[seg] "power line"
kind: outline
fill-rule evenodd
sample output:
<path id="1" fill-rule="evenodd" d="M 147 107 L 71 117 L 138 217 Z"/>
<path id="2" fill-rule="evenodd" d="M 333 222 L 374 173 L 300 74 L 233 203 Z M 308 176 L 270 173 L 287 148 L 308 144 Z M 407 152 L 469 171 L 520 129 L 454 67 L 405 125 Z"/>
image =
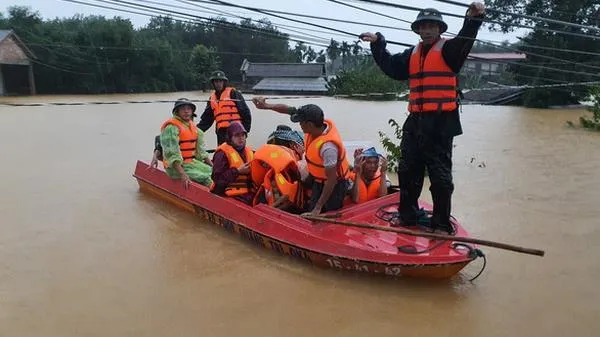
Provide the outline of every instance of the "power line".
<path id="1" fill-rule="evenodd" d="M 127 1 L 121 0 L 92 0 L 95 1 L 105 3 L 108 1 L 114 2 L 121 6 L 132 8 L 133 5 L 138 7 L 145 8 L 145 10 L 157 12 L 164 15 L 164 12 L 172 13 L 176 14 L 180 16 L 188 16 L 193 18 L 206 20 L 212 22 L 216 22 L 223 23 L 223 22 L 215 19 L 197 16 L 196 15 L 179 12 L 174 11 L 167 9 L 139 4 L 133 3 Z M 323 42 L 328 40 L 321 37 L 315 37 Z M 293 37 L 298 37 L 306 39 L 307 34 L 303 34 L 306 36 L 295 36 Z M 224 22 L 229 25 L 232 25 L 232 23 Z M 139 8 L 133 7 L 135 9 Z M 233 25 L 237 27 L 234 23 Z M 277 33 L 273 35 L 278 35 Z M 289 34 L 287 35 L 293 36 Z"/>
<path id="2" fill-rule="evenodd" d="M 258 12 L 269 15 L 305 24 L 336 31 L 341 31 L 337 29 L 315 24 L 309 23 L 294 19 L 290 18 L 283 17 L 279 15 L 274 14 L 270 14 L 263 10 L 252 7 L 238 5 L 219 0 L 210 0 L 216 3 L 222 4 L 226 6 L 231 6 L 245 9 Z M 509 64 L 516 65 L 533 68 L 542 69 L 547 69 L 559 72 L 569 73 L 578 75 L 600 77 L 600 75 L 574 71 L 553 68 L 549 67 L 530 65 L 507 61 L 503 61 L 495 60 L 497 61 L 484 60 L 490 63 L 505 64 Z M 400 42 L 392 41 L 387 41 L 387 43 L 392 44 L 400 45 L 409 47 L 413 47 L 413 45 Z M 357 36 L 358 34 L 347 32 L 343 33 L 353 36 Z M 472 59 L 476 59 L 485 60 L 476 57 L 472 57 Z M 194 2 L 199 0 L 193 0 Z"/>
<path id="3" fill-rule="evenodd" d="M 353 37 L 357 37 L 358 35 L 354 33 L 350 33 L 346 31 L 317 24 L 309 23 L 299 20 L 282 16 L 277 14 L 270 13 L 266 11 L 256 8 L 238 5 L 219 0 L 213 0 L 213 2 L 234 7 L 241 8 L 252 11 L 257 12 L 268 15 L 295 22 L 307 25 L 309 25 L 337 32 Z M 395 44 L 405 45 L 406 47 L 411 45 L 396 42 Z"/>
<path id="4" fill-rule="evenodd" d="M 223 15 L 223 16 L 239 18 L 244 19 L 250 19 L 245 17 L 244 17 L 227 13 L 223 11 L 215 10 L 207 11 L 199 9 L 179 6 L 175 5 L 169 5 L 169 7 L 205 13 L 209 13 Z M 282 27 L 292 27 L 290 28 L 282 28 L 282 30 L 287 30 L 299 34 L 306 36 L 312 37 L 320 40 L 329 41 L 326 38 L 304 32 L 298 31 L 292 28 L 301 29 L 300 27 L 291 26 L 287 25 L 281 25 L 272 23 L 272 25 L 279 28 Z M 167 6 L 163 3 L 149 0 L 137 0 L 138 2 L 154 4 L 162 6 Z M 112 0 L 108 0 L 119 3 L 124 1 Z M 191 5 L 200 7 L 199 5 L 195 4 L 189 4 Z M 159 8 L 163 11 L 165 9 Z M 220 12 L 225 13 L 225 14 L 218 13 Z"/>
<path id="5" fill-rule="evenodd" d="M 495 61 L 485 60 L 486 62 L 502 64 L 512 64 L 527 67 L 541 69 L 547 69 L 559 72 L 569 73 L 581 75 L 586 76 L 600 76 L 598 75 L 572 71 L 541 66 L 529 65 L 506 61 Z M 278 15 L 270 14 L 266 15 L 271 15 L 288 20 L 299 22 L 303 24 L 316 26 L 322 28 L 342 32 L 347 35 L 356 36 L 355 34 L 343 31 L 325 26 L 308 23 L 299 20 L 283 17 Z M 251 7 L 237 5 L 231 4 L 223 1 L 213 0 L 221 4 L 228 5 L 240 8 L 261 12 L 261 13 L 265 14 L 264 12 L 255 8 Z M 387 41 L 391 44 L 395 44 L 412 47 L 414 45 L 410 44 L 400 43 L 401 42 Z M 75 1 L 73 0 L 62 0 L 65 1 Z M 479 59 L 474 57 L 471 59 Z"/>
<path id="6" fill-rule="evenodd" d="M 473 17 L 469 17 L 470 19 L 480 21 L 498 24 L 501 25 L 507 25 L 516 27 L 529 29 L 549 32 L 562 34 L 580 37 L 593 39 L 600 40 L 600 36 L 590 35 L 570 32 L 540 27 L 534 27 L 513 23 L 505 23 L 498 21 L 480 18 Z M 391 3 L 375 0 L 356 0 L 354 1 L 362 2 L 396 8 L 407 10 L 416 11 L 418 12 L 422 10 L 422 8 Z M 457 14 L 445 12 L 440 11 L 440 14 L 446 15 L 451 17 L 464 18 L 466 16 Z"/>
<path id="7" fill-rule="evenodd" d="M 600 31 L 600 28 L 573 23 L 568 22 L 564 21 L 541 17 L 530 15 L 515 13 L 508 12 L 491 8 L 487 9 L 488 11 L 510 16 L 524 18 L 532 20 L 541 21 L 551 23 L 558 24 L 566 26 L 579 28 L 582 29 L 587 29 L 596 31 Z M 433 0 L 435 1 L 462 7 L 469 8 L 469 5 L 454 1 L 450 0 Z"/>
<path id="8" fill-rule="evenodd" d="M 412 24 L 412 22 L 407 20 L 401 19 L 396 17 L 381 13 L 365 8 L 364 8 L 346 3 L 340 1 L 334 0 L 326 0 L 328 1 L 345 6 L 363 11 L 374 14 L 384 17 L 393 19 L 402 22 L 410 24 Z M 401 30 L 411 31 L 412 33 L 412 29 L 403 29 Z"/>
<path id="9" fill-rule="evenodd" d="M 351 21 L 347 20 L 318 16 L 299 13 L 294 13 L 274 10 L 254 7 L 257 9 L 270 13 L 290 15 L 320 20 L 350 24 L 360 25 L 362 26 L 366 25 L 383 28 L 400 30 L 407 31 L 412 31 L 409 29 L 405 29 L 397 27 L 391 26 L 382 25 L 374 24 L 368 24 L 364 22 Z M 191 2 L 195 3 L 193 5 L 200 6 L 196 3 L 210 3 L 215 4 L 210 1 L 197 1 L 192 0 L 188 1 L 185 1 L 186 3 Z M 228 4 L 220 4 L 220 6 L 229 6 L 236 7 Z M 341 34 L 339 35 L 347 36 L 347 34 Z M 320 32 L 326 33 L 327 32 L 319 31 Z M 182 0 L 176 0 L 179 1 L 184 1 Z M 277 25 L 282 25 L 278 23 Z"/>
<path id="10" fill-rule="evenodd" d="M 511 51 L 515 52 L 519 52 L 537 57 L 544 58 L 565 63 L 596 69 L 600 69 L 600 67 L 586 64 L 578 62 L 567 60 L 544 55 L 531 52 L 527 52 L 522 50 L 500 45 L 497 45 L 489 41 L 468 37 L 460 37 L 462 38 L 482 42 L 480 43 L 491 45 L 497 48 Z M 365 11 L 386 17 L 388 17 L 404 22 L 408 22 L 405 20 L 399 19 L 383 14 L 371 11 L 367 9 L 355 6 L 350 5 L 336 0 L 326 0 L 328 1 L 347 6 L 360 10 Z M 447 34 L 454 36 L 458 36 L 457 34 L 451 33 Z M 496 61 L 494 62 L 505 63 L 500 61 Z M 505 64 L 511 64 L 510 62 Z"/>
<path id="11" fill-rule="evenodd" d="M 208 19 L 192 15 L 188 15 L 190 16 L 206 20 L 216 21 L 217 23 L 208 22 L 204 22 L 197 19 L 197 21 L 186 20 L 176 19 L 172 19 L 175 21 L 188 23 L 193 24 L 197 24 L 201 23 L 213 27 L 218 27 L 230 29 L 235 29 L 243 31 L 249 31 L 263 34 L 276 39 L 287 40 L 297 42 L 302 42 L 307 44 L 312 45 L 323 47 L 328 47 L 327 45 L 323 44 L 296 39 L 290 38 L 286 36 L 287 34 L 282 33 L 279 35 L 273 33 L 269 33 L 254 29 L 240 27 L 236 24 L 212 19 Z M 156 17 L 156 15 L 146 13 L 142 13 L 124 9 L 120 8 L 111 7 L 103 5 L 88 3 L 82 1 L 74 0 L 60 0 L 63 1 L 70 2 L 84 5 L 89 6 L 108 9 L 131 13 L 139 15 L 147 16 L 152 17 Z M 178 17 L 182 17 L 179 14 Z"/>
<path id="12" fill-rule="evenodd" d="M 183 0 L 176 0 L 176 1 L 190 5 L 196 7 L 204 9 L 211 11 L 216 14 L 232 17 L 235 17 L 241 19 L 252 19 L 252 18 L 239 15 L 232 14 L 228 12 L 199 5 L 198 3 L 191 3 L 187 1 Z M 343 34 L 336 33 L 332 33 L 310 28 L 287 25 L 280 23 L 270 22 L 273 26 L 278 27 L 288 27 L 292 28 L 301 29 L 308 31 L 326 34 L 332 34 L 341 36 Z M 197 9 L 189 9 L 194 11 L 204 12 L 204 11 Z M 154 1 L 141 0 L 137 0 L 140 1 L 152 2 Z M 239 12 L 243 15 L 244 13 Z M 328 20 L 330 19 L 324 18 Z M 259 20 L 254 20 L 257 21 Z"/>

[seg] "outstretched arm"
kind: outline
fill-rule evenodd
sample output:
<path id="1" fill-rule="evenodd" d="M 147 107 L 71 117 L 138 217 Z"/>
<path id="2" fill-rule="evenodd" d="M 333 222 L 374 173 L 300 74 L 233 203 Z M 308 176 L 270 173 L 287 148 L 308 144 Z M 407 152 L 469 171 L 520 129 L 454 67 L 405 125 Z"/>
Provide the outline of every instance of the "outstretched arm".
<path id="1" fill-rule="evenodd" d="M 378 67 L 388 76 L 397 80 L 407 80 L 409 75 L 408 66 L 412 48 L 410 48 L 399 54 L 391 55 L 389 51 L 386 48 L 387 43 L 384 37 L 381 33 L 377 32 L 378 33 L 364 33 L 360 35 L 361 40 L 370 42 L 371 53 Z"/>
<path id="2" fill-rule="evenodd" d="M 274 104 L 268 103 L 266 102 L 266 98 L 262 97 L 255 97 L 252 101 L 258 109 L 272 110 L 280 113 L 287 114 L 291 115 L 295 109 L 294 107 L 289 106 L 285 104 Z"/>

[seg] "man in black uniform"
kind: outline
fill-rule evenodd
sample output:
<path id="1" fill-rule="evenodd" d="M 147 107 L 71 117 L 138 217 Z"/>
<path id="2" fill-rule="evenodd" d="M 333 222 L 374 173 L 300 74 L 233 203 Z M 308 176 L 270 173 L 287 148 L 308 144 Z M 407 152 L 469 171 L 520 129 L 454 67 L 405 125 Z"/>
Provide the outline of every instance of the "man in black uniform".
<path id="1" fill-rule="evenodd" d="M 454 235 L 454 229 L 450 222 L 451 206 L 451 196 L 454 189 L 452 178 L 452 160 L 453 138 L 463 133 L 459 118 L 457 77 L 472 47 L 482 22 L 473 18 L 482 19 L 486 10 L 483 4 L 474 2 L 470 5 L 462 29 L 454 39 L 446 40 L 440 37 L 448 28 L 437 9 L 425 9 L 420 12 L 410 28 L 419 35 L 423 41 L 399 54 L 391 55 L 386 49 L 386 41 L 382 34 L 364 33 L 360 35 L 361 40 L 369 42 L 374 59 L 382 71 L 391 78 L 399 80 L 409 80 L 410 93 L 408 109 L 410 113 L 403 126 L 403 134 L 401 142 L 402 156 L 399 167 L 400 201 L 399 213 L 402 223 L 409 226 L 423 224 L 434 230 L 441 230 Z M 433 215 L 429 220 L 424 211 L 419 209 L 418 200 L 423 187 L 425 167 L 430 177 L 433 203 Z"/>

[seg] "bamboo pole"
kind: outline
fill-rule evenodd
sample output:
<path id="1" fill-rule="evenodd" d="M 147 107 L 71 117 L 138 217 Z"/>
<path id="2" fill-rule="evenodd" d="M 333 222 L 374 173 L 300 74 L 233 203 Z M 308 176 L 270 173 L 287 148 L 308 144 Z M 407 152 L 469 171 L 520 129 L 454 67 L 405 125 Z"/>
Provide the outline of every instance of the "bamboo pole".
<path id="1" fill-rule="evenodd" d="M 502 249 L 521 253 L 539 256 L 544 256 L 545 252 L 543 250 L 521 247 L 513 245 L 497 242 L 474 238 L 453 236 L 449 235 L 412 231 L 410 230 L 391 227 L 387 227 L 355 222 L 345 221 L 338 220 L 320 216 L 303 215 L 302 217 L 309 220 L 336 224 L 340 225 L 365 228 L 398 233 L 407 235 L 424 237 L 434 239 L 459 242 L 470 243 Z"/>

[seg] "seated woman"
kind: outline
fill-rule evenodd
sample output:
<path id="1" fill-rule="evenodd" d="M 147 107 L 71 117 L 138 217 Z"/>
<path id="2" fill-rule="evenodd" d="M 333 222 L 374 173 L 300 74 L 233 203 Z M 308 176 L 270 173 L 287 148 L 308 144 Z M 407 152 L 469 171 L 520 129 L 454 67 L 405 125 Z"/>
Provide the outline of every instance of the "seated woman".
<path id="1" fill-rule="evenodd" d="M 254 196 L 254 191 L 252 182 L 250 178 L 250 163 L 253 159 L 254 155 L 251 149 L 246 144 L 247 132 L 241 123 L 237 122 L 232 122 L 227 129 L 227 141 L 219 146 L 214 153 L 213 160 L 214 165 L 212 174 L 212 178 L 214 182 L 211 188 L 211 192 L 223 196 L 232 197 L 250 205 Z"/>
<path id="2" fill-rule="evenodd" d="M 172 111 L 173 117 L 163 123 L 161 127 L 161 133 L 159 137 L 162 150 L 162 159 L 165 170 L 168 176 L 174 179 L 181 179 L 186 189 L 192 180 L 206 186 L 211 184 L 212 163 L 206 150 L 203 137 L 203 132 L 197 128 L 193 121 L 195 114 L 196 106 L 184 97 L 176 101 Z M 158 158 L 156 148 L 151 166 L 156 167 Z"/>
<path id="3" fill-rule="evenodd" d="M 387 160 L 382 156 L 376 152 L 375 148 L 372 147 L 366 150 L 357 150 L 354 155 L 355 159 L 354 170 L 354 182 L 352 190 L 352 201 L 357 204 L 366 202 L 387 195 L 387 181 L 386 177 L 387 169 Z"/>

